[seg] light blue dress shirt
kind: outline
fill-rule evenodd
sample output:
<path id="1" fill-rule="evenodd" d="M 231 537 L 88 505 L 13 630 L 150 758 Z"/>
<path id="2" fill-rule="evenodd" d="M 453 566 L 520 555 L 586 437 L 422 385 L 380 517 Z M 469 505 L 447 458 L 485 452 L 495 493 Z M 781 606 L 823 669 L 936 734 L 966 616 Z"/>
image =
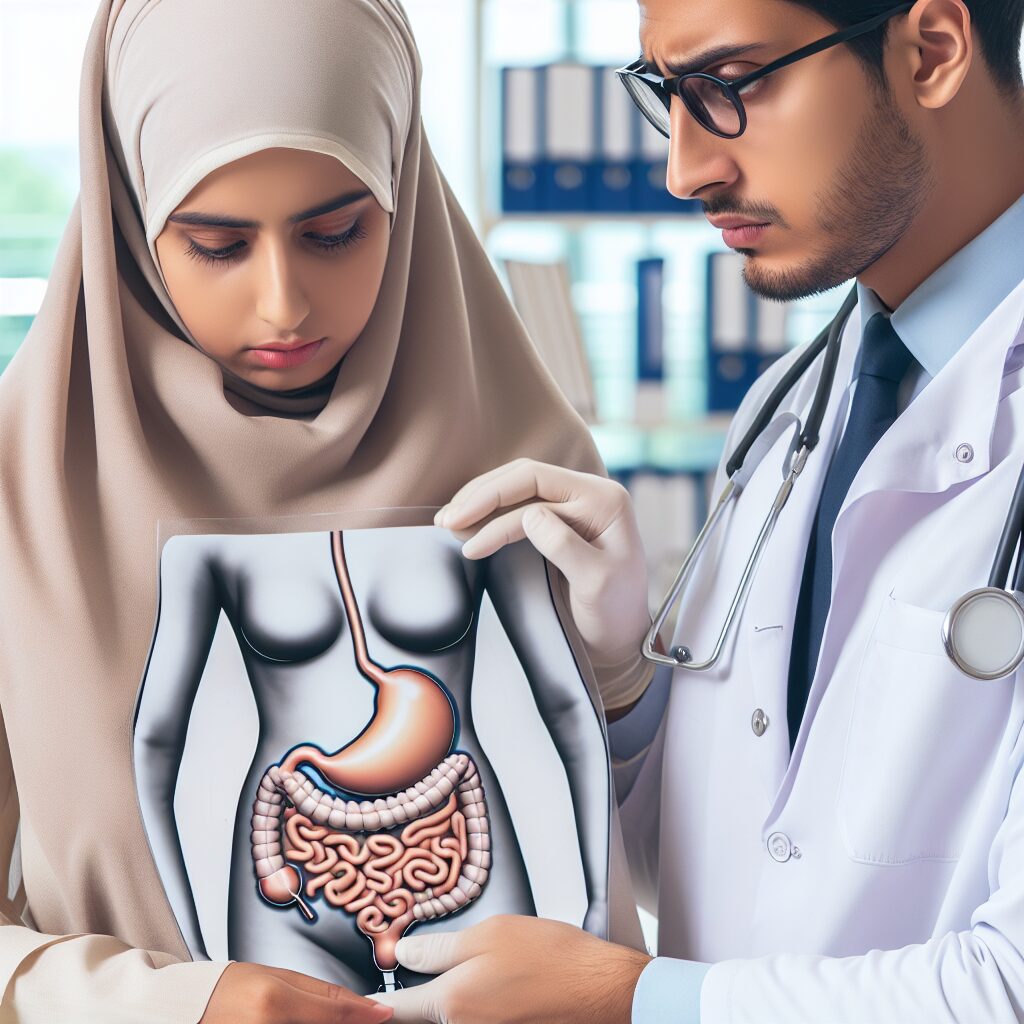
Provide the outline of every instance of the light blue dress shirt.
<path id="1" fill-rule="evenodd" d="M 891 324 L 915 359 L 900 385 L 897 403 L 901 413 L 939 372 L 1010 291 L 1021 282 L 1020 261 L 1006 257 L 1020 248 L 1020 239 L 1024 237 L 1024 197 L 1020 198 L 991 224 L 932 273 L 891 314 Z M 700 998 L 702 982 L 711 964 L 656 956 L 642 972 L 633 997 L 632 1024 L 700 1024 Z M 670 669 L 664 675 L 659 672 L 638 705 L 627 715 L 608 727 L 612 756 L 625 761 L 637 756 L 653 739 L 667 702 Z M 877 312 L 890 313 L 872 290 L 857 283 L 862 326 Z M 859 369 L 859 354 L 853 369 L 854 383 Z"/>

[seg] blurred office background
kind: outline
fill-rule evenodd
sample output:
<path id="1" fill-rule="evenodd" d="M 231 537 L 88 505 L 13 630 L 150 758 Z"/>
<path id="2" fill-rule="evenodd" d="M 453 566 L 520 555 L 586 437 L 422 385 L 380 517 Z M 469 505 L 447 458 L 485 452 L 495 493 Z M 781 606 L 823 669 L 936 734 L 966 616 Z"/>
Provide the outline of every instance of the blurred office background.
<path id="1" fill-rule="evenodd" d="M 552 372 L 589 421 L 608 466 L 633 492 L 651 560 L 653 600 L 668 583 L 706 508 L 708 478 L 720 455 L 729 415 L 754 377 L 785 349 L 813 335 L 839 304 L 839 291 L 785 306 L 756 301 L 739 278 L 741 258 L 729 253 L 696 205 L 675 200 L 664 191 L 665 142 L 636 115 L 611 71 L 638 53 L 637 0 L 405 0 L 424 58 L 424 123 L 439 161 L 497 265 Z M 39 303 L 60 233 L 77 191 L 77 98 L 81 56 L 97 0 L 0 0 L 0 372 L 21 342 Z"/>

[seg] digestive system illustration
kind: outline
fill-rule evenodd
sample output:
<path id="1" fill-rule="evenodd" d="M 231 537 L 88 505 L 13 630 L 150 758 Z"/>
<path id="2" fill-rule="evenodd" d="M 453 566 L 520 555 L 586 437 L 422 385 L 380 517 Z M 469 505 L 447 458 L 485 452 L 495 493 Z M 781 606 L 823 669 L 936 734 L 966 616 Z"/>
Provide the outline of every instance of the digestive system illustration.
<path id="1" fill-rule="evenodd" d="M 395 989 L 395 943 L 413 925 L 451 915 L 480 897 L 491 867 L 489 824 L 483 787 L 472 758 L 453 748 L 458 734 L 454 704 L 442 682 L 425 670 L 406 666 L 384 669 L 371 659 L 347 565 L 342 532 L 331 533 L 331 552 L 352 637 L 358 671 L 376 690 L 372 717 L 358 736 L 331 754 L 310 743 L 296 746 L 262 775 L 251 818 L 252 857 L 260 896 L 275 908 L 296 910 L 312 926 L 317 918 L 314 902 L 323 899 L 330 908 L 354 915 L 356 926 L 369 941 L 386 990 Z M 301 767 L 311 765 L 334 791 L 322 790 Z"/>

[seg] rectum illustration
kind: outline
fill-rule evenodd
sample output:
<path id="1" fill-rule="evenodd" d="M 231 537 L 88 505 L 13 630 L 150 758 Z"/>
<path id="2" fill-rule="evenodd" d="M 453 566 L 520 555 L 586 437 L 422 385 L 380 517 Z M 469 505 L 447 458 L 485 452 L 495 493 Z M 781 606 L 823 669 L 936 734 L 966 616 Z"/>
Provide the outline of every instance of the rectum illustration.
<path id="1" fill-rule="evenodd" d="M 444 683 L 424 670 L 406 666 L 385 670 L 369 657 L 360 614 L 349 576 L 341 532 L 331 534 L 332 556 L 351 630 L 357 668 L 375 689 L 374 712 L 359 736 L 331 754 L 312 744 L 299 744 L 264 772 L 253 806 L 251 839 L 253 863 L 260 897 L 278 909 L 295 908 L 312 925 L 318 917 L 311 903 L 322 898 L 329 907 L 354 915 L 357 928 L 369 939 L 377 968 L 384 973 L 385 990 L 394 988 L 395 944 L 412 925 L 453 914 L 479 897 L 491 868 L 490 836 L 485 798 L 478 770 L 468 754 L 453 749 L 457 733 L 457 715 Z M 301 768 L 309 764 L 334 790 L 327 792 Z"/>

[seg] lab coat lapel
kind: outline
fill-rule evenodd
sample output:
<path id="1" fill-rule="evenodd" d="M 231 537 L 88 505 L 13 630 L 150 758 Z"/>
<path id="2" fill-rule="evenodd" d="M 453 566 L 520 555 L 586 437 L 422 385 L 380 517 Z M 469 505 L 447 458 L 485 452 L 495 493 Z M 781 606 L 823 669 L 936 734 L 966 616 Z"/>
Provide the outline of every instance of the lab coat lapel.
<path id="1" fill-rule="evenodd" d="M 1024 281 L 986 319 L 881 438 L 865 460 L 846 497 L 836 523 L 834 538 L 839 538 L 846 515 L 864 495 L 884 491 L 937 493 L 981 476 L 990 468 L 992 439 L 1006 357 L 1010 349 L 1018 343 L 1024 310 Z M 970 446 L 973 456 L 966 460 L 964 444 Z"/>

